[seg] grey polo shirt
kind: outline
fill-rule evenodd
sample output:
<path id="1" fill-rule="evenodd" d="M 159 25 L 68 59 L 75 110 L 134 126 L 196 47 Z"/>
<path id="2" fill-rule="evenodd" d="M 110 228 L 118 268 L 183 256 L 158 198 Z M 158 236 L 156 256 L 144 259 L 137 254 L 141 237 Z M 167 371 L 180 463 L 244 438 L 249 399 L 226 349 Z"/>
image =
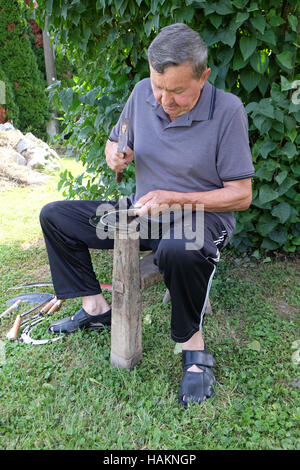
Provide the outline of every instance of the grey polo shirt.
<path id="1" fill-rule="evenodd" d="M 198 101 L 192 110 L 171 122 L 168 116 L 155 99 L 152 90 L 150 79 L 148 78 L 139 82 L 134 88 L 121 114 L 119 121 L 112 130 L 109 139 L 113 141 L 118 141 L 119 128 L 122 117 L 130 118 L 129 137 L 129 145 L 134 151 L 136 178 L 136 195 L 132 199 L 136 201 L 150 191 L 158 189 L 182 192 L 199 192 L 223 188 L 223 182 L 254 177 L 254 170 L 248 136 L 248 123 L 247 116 L 242 103 L 237 96 L 217 88 L 213 118 L 208 120 L 213 86 L 206 82 Z M 235 226 L 235 220 L 232 212 L 217 212 L 216 214 L 221 220 L 230 237 Z"/>

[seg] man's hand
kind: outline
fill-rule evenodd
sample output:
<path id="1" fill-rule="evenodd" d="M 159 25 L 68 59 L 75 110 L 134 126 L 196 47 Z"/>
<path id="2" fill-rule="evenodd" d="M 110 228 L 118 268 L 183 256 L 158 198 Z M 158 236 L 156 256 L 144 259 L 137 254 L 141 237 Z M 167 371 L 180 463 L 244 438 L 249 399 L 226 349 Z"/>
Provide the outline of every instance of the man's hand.
<path id="1" fill-rule="evenodd" d="M 141 216 L 148 214 L 152 216 L 156 216 L 160 214 L 169 209 L 169 208 L 175 201 L 175 197 L 174 199 L 175 192 L 171 191 L 161 190 L 154 190 L 141 197 L 135 204 L 136 209 L 135 211 L 136 215 Z"/>
<path id="2" fill-rule="evenodd" d="M 122 172 L 133 159 L 134 153 L 132 149 L 127 146 L 125 157 L 123 153 L 117 151 L 118 143 L 108 140 L 106 144 L 105 153 L 106 157 L 106 161 L 109 167 L 113 170 L 117 172 Z"/>

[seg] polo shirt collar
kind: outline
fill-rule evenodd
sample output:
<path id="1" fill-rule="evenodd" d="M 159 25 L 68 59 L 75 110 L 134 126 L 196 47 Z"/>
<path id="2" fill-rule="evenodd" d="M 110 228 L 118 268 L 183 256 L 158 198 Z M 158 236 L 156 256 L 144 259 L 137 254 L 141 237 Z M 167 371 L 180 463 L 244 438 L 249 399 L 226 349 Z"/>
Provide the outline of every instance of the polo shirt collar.
<path id="1" fill-rule="evenodd" d="M 156 115 L 163 119 L 167 121 L 166 127 L 174 127 L 191 126 L 193 121 L 203 121 L 208 120 L 209 116 L 210 105 L 211 99 L 212 90 L 212 86 L 207 80 L 201 92 L 199 99 L 193 108 L 187 113 L 179 117 L 172 122 L 169 121 L 169 117 L 164 111 L 162 107 L 155 99 L 153 94 L 152 89 L 150 94 L 146 101 L 146 102 L 152 106 L 154 111 Z"/>

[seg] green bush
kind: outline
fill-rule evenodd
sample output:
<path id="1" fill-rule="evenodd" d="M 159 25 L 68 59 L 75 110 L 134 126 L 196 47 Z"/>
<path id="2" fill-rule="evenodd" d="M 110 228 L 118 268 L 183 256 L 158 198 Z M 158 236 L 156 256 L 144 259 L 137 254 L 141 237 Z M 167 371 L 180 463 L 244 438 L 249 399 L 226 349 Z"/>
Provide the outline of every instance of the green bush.
<path id="1" fill-rule="evenodd" d="M 13 87 L 17 105 L 18 105 L 20 114 L 20 130 L 26 132 L 30 131 L 42 138 L 46 136 L 46 128 L 49 117 L 49 101 L 45 91 L 46 87 L 46 83 L 38 69 L 36 58 L 32 50 L 29 37 L 29 31 L 28 24 L 25 17 L 25 5 L 23 0 L 0 0 L 0 32 L 1 44 L 0 53 L 1 65 Z"/>
<path id="2" fill-rule="evenodd" d="M 55 41 L 69 53 L 77 67 L 78 76 L 72 87 L 63 90 L 58 82 L 52 87 L 57 106 L 64 109 L 65 135 L 70 135 L 70 143 L 81 151 L 80 159 L 85 163 L 88 174 L 88 183 L 83 185 L 83 177 L 74 178 L 68 171 L 63 174 L 61 184 L 67 191 L 67 196 L 91 199 L 130 193 L 134 188 L 134 173 L 131 165 L 125 172 L 123 182 L 117 187 L 113 172 L 106 167 L 104 156 L 105 141 L 120 112 L 125 101 L 136 82 L 148 75 L 147 48 L 161 27 L 178 22 L 186 23 L 199 32 L 209 47 L 209 66 L 213 69 L 209 79 L 215 85 L 239 96 L 245 105 L 249 116 L 249 134 L 257 175 L 253 182 L 253 203 L 248 211 L 235 214 L 239 222 L 231 245 L 240 251 L 271 250 L 282 249 L 287 252 L 295 252 L 300 243 L 299 194 L 299 179 L 300 167 L 297 159 L 299 148 L 300 97 L 297 88 L 300 84 L 299 61 L 299 5 L 298 1 L 262 0 L 177 1 L 171 0 L 75 0 L 71 2 L 60 0 L 40 0 L 38 12 L 41 21 L 48 14 Z"/>
<path id="3" fill-rule="evenodd" d="M 0 81 L 4 83 L 5 87 L 4 95 L 4 103 L 0 101 L 0 105 L 5 112 L 5 116 L 3 120 L 12 122 L 15 127 L 19 127 L 19 110 L 17 105 L 16 105 L 14 93 L 12 86 L 2 68 L 0 68 Z"/>

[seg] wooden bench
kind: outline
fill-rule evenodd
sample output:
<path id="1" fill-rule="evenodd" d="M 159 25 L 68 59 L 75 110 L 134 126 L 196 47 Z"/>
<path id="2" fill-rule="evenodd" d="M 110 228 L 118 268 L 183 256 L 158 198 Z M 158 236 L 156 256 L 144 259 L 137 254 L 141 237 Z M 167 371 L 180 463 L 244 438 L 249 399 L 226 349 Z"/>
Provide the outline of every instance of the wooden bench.
<path id="1" fill-rule="evenodd" d="M 140 260 L 139 241 L 137 235 L 127 235 L 116 232 L 114 244 L 113 275 L 112 308 L 111 349 L 111 364 L 116 367 L 131 369 L 142 359 L 142 311 L 141 290 L 149 287 L 163 280 L 158 268 L 153 262 L 153 253 L 146 252 Z M 167 302 L 171 299 L 168 289 L 164 297 L 163 302 Z M 206 314 L 212 313 L 209 300 L 207 305 Z"/>

